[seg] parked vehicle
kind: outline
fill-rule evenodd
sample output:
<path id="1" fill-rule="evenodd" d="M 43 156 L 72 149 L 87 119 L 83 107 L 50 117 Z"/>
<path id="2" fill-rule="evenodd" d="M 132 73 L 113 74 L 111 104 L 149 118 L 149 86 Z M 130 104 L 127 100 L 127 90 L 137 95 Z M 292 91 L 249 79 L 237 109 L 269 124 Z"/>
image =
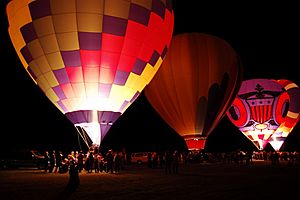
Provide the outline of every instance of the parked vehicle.
<path id="1" fill-rule="evenodd" d="M 148 152 L 134 152 L 136 153 L 132 153 L 131 156 L 131 163 L 135 163 L 140 164 L 149 162 L 148 161 Z"/>
<path id="2" fill-rule="evenodd" d="M 4 152 L 1 153 L 0 162 L 0 168 L 3 169 L 12 169 L 27 168 L 31 168 L 42 169 L 43 167 L 44 156 L 40 152 L 33 150 L 14 150 L 9 152 L 3 153 Z"/>

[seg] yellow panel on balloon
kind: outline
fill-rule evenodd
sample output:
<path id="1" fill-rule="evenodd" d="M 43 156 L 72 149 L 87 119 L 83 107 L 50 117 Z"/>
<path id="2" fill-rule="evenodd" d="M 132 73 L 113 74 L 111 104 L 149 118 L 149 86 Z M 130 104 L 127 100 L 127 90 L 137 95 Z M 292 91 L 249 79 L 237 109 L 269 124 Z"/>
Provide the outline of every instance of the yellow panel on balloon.
<path id="1" fill-rule="evenodd" d="M 85 83 L 86 92 L 86 96 L 89 97 L 97 97 L 98 95 L 98 87 L 99 89 L 98 83 Z"/>
<path id="2" fill-rule="evenodd" d="M 142 91 L 146 84 L 146 80 L 144 79 L 139 75 L 132 73 L 130 73 L 125 85 L 125 86 L 129 88 L 133 88 L 140 92 L 141 91 Z"/>
<path id="3" fill-rule="evenodd" d="M 61 69 L 65 67 L 64 64 L 63 60 L 61 56 L 60 52 L 56 52 L 54 53 L 46 54 L 47 59 L 50 66 L 52 70 L 56 70 Z"/>
<path id="4" fill-rule="evenodd" d="M 132 97 L 135 93 L 135 91 L 131 88 L 125 86 L 113 85 L 110 96 L 110 98 L 120 99 L 123 103 L 126 99 L 127 101 L 131 100 Z M 119 97 L 122 96 L 122 98 Z"/>
<path id="5" fill-rule="evenodd" d="M 58 43 L 59 46 L 61 51 L 66 51 L 77 50 L 79 49 L 78 34 L 77 32 L 69 32 L 67 33 L 60 33 L 56 34 Z"/>
<path id="6" fill-rule="evenodd" d="M 35 59 L 43 55 L 44 55 L 43 49 L 42 48 L 40 44 L 38 39 L 37 39 L 35 40 L 34 40 L 31 42 L 27 44 L 27 46 L 33 58 Z"/>
<path id="7" fill-rule="evenodd" d="M 127 88 L 126 91 L 127 89 L 127 95 L 125 97 L 126 100 L 129 101 L 131 100 L 136 93 L 136 90 L 135 90 L 131 88 Z"/>
<path id="8" fill-rule="evenodd" d="M 65 85 L 61 85 L 63 91 L 67 99 L 68 98 L 74 98 L 75 97 L 71 84 L 63 84 Z"/>
<path id="9" fill-rule="evenodd" d="M 163 61 L 163 60 L 160 56 L 159 58 L 154 66 L 154 70 L 157 71 L 160 67 Z"/>
<path id="10" fill-rule="evenodd" d="M 46 16 L 46 17 L 35 19 L 33 22 L 34 28 L 35 26 L 35 31 L 38 37 L 40 37 L 51 34 L 54 34 L 55 32 L 53 24 L 52 17 L 50 16 Z"/>
<path id="11" fill-rule="evenodd" d="M 297 119 L 299 115 L 299 113 L 295 113 L 290 111 L 288 111 L 287 116 L 294 119 Z"/>
<path id="12" fill-rule="evenodd" d="M 86 97 L 85 86 L 85 84 L 83 83 L 73 83 L 71 84 L 73 89 L 73 90 L 76 97 Z"/>
<path id="13" fill-rule="evenodd" d="M 152 6 L 152 0 L 144 1 L 146 0 L 131 0 L 132 2 L 133 3 L 141 6 L 150 10 L 151 10 Z"/>
<path id="14" fill-rule="evenodd" d="M 44 56 L 40 56 L 39 58 L 35 59 L 36 63 L 39 67 L 42 73 L 47 73 L 45 72 L 51 71 L 50 65 L 49 65 L 46 57 Z"/>
<path id="15" fill-rule="evenodd" d="M 12 40 L 13 45 L 20 59 L 22 64 L 23 64 L 24 67 L 28 66 L 28 64 L 24 58 L 20 51 L 21 51 L 22 48 L 26 45 L 25 42 L 22 37 L 21 32 L 17 32 L 17 34 L 13 35 L 14 40 Z"/>
<path id="16" fill-rule="evenodd" d="M 60 111 L 60 112 L 64 113 L 64 111 L 63 110 L 57 102 L 52 102 Z"/>
<path id="17" fill-rule="evenodd" d="M 116 99 L 118 102 L 119 100 L 123 102 L 125 100 L 124 98 L 124 94 L 126 94 L 129 92 L 125 89 L 123 89 L 128 87 L 117 85 L 113 84 L 115 85 L 112 85 L 111 91 L 109 97 L 111 99 Z"/>
<path id="18" fill-rule="evenodd" d="M 78 12 L 89 13 L 99 13 L 103 14 L 104 6 L 104 0 L 77 0 L 76 8 Z"/>
<path id="19" fill-rule="evenodd" d="M 50 87 L 49 83 L 48 82 L 44 76 L 42 75 L 40 76 L 36 79 L 36 80 L 38 84 L 42 91 L 47 91 Z"/>
<path id="20" fill-rule="evenodd" d="M 54 87 L 59 85 L 58 81 L 57 81 L 55 76 L 53 72 L 51 71 L 48 72 L 44 74 L 44 75 L 48 82 L 51 87 Z"/>
<path id="21" fill-rule="evenodd" d="M 66 110 L 68 110 L 70 112 L 76 110 L 74 109 L 73 108 L 70 104 L 69 101 L 71 99 L 64 99 L 61 101 L 64 106 L 65 106 Z"/>
<path id="22" fill-rule="evenodd" d="M 54 15 L 52 16 L 53 20 L 53 22 L 56 34 L 57 33 L 75 32 L 77 31 L 77 27 L 76 14 L 74 13 L 70 13 L 72 14 L 66 14 Z"/>
<path id="23" fill-rule="evenodd" d="M 50 0 L 51 10 L 52 14 L 58 14 L 69 13 L 76 12 L 75 1 L 76 0 Z"/>
<path id="24" fill-rule="evenodd" d="M 45 54 L 57 52 L 59 51 L 59 48 L 57 40 L 56 35 L 52 34 L 50 35 L 49 35 L 39 38 L 40 42 L 41 45 L 43 49 Z"/>
<path id="25" fill-rule="evenodd" d="M 55 92 L 54 92 L 52 88 L 49 88 L 45 93 L 48 98 L 53 102 L 55 102 L 59 101 L 59 99 Z"/>
<path id="26" fill-rule="evenodd" d="M 146 83 L 148 84 L 153 77 L 156 71 L 156 70 L 153 69 L 153 65 L 152 67 L 148 62 L 146 66 L 145 67 L 145 68 L 142 73 L 141 76 L 142 77 L 146 79 Z"/>
<path id="27" fill-rule="evenodd" d="M 17 12 L 8 12 L 9 9 L 10 11 L 10 4 L 9 2 L 7 9 L 8 18 L 10 23 L 9 24 L 11 27 L 12 32 L 14 33 L 23 26 L 31 22 L 32 20 L 31 16 L 29 12 L 29 9 L 27 5 L 21 5 L 23 6 L 16 8 L 19 10 L 14 10 Z M 14 7 L 13 9 L 15 9 Z"/>
<path id="28" fill-rule="evenodd" d="M 78 31 L 81 32 L 95 32 L 99 33 L 102 32 L 102 29 L 103 15 L 98 14 L 82 13 L 77 13 L 77 17 Z"/>
<path id="29" fill-rule="evenodd" d="M 40 76 L 42 73 L 39 67 L 35 61 L 36 60 L 32 60 L 29 64 L 31 70 L 34 74 L 36 77 Z"/>
<path id="30" fill-rule="evenodd" d="M 130 7 L 130 3 L 129 1 L 121 0 L 106 0 L 105 3 L 105 9 L 104 14 L 110 16 L 118 17 L 119 18 L 128 19 Z"/>

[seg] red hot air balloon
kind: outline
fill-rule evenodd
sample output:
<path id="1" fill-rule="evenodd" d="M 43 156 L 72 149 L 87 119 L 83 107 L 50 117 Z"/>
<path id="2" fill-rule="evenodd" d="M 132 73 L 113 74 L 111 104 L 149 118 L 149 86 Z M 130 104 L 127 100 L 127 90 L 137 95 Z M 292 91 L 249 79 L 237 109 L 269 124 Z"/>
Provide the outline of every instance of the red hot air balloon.
<path id="1" fill-rule="evenodd" d="M 282 144 L 282 138 L 285 138 L 295 125 L 298 119 L 300 110 L 299 102 L 300 98 L 300 92 L 297 86 L 289 81 L 285 80 L 279 80 L 279 81 L 268 79 L 252 79 L 243 81 L 237 96 L 227 113 L 229 118 L 247 138 L 251 140 L 259 150 L 263 150 L 268 143 L 270 138 L 274 135 L 272 139 L 273 142 L 278 141 L 277 145 L 271 145 L 278 151 L 278 142 Z"/>
<path id="2" fill-rule="evenodd" d="M 241 69 L 239 57 L 231 46 L 224 40 L 214 36 L 200 33 L 185 33 L 173 36 L 169 51 L 161 67 L 151 82 L 144 90 L 146 98 L 163 119 L 181 136 L 185 139 L 188 149 L 203 149 L 205 146 L 205 142 L 208 136 L 225 114 L 236 95 L 241 82 Z"/>
<path id="3" fill-rule="evenodd" d="M 11 40 L 20 59 L 28 73 L 53 104 L 73 122 L 75 126 L 84 127 L 94 144 L 100 145 L 101 140 L 106 134 L 111 126 L 118 118 L 133 102 L 153 77 L 162 62 L 168 49 L 173 32 L 174 16 L 170 0 L 59 0 L 11 0 L 7 6 L 7 13 L 9 24 L 8 30 Z"/>

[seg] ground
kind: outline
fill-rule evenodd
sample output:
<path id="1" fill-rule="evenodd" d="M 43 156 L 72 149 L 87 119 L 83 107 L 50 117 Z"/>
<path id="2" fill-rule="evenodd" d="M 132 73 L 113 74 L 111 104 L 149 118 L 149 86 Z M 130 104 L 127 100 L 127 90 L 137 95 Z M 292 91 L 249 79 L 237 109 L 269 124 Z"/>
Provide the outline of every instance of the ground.
<path id="1" fill-rule="evenodd" d="M 102 199 L 121 200 L 125 199 L 136 200 L 141 199 L 145 200 L 149 199 L 153 200 L 164 199 L 182 199 L 186 200 L 195 199 L 201 199 L 205 200 L 218 199 L 242 200 L 253 199 L 286 199 L 291 198 L 296 199 L 299 195 L 300 165 L 290 166 L 282 162 L 280 166 L 274 166 L 267 162 L 260 161 L 250 165 L 225 164 L 217 163 L 212 164 L 204 163 L 198 164 L 180 165 L 179 174 L 165 174 L 164 169 L 149 169 L 146 165 L 142 166 L 133 165 L 127 166 L 118 174 L 98 173 L 89 173 L 84 172 L 80 173 L 80 184 L 75 191 L 67 191 L 66 187 L 68 183 L 69 174 L 54 174 L 46 173 L 40 170 L 0 170 L 0 199 L 4 200 L 40 199 L 44 200 L 65 199 Z"/>

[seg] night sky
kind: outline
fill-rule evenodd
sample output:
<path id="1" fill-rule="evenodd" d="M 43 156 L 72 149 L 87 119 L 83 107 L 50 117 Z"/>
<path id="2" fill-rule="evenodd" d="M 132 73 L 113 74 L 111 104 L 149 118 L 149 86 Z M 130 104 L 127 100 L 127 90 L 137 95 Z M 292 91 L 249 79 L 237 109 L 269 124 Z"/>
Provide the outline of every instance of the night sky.
<path id="1" fill-rule="evenodd" d="M 259 78 L 288 79 L 300 85 L 300 76 L 298 72 L 300 64 L 299 49 L 300 45 L 298 25 L 299 13 L 296 5 L 277 3 L 268 4 L 256 3 L 243 3 L 232 5 L 216 3 L 205 4 L 201 1 L 189 0 L 174 0 L 173 4 L 175 19 L 174 35 L 186 32 L 201 32 L 217 36 L 227 41 L 234 48 L 241 58 L 244 72 L 243 79 Z M 33 82 L 26 73 L 13 48 L 8 35 L 4 1 L 1 1 L 1 69 L 1 133 L 0 145 L 2 149 L 10 146 L 14 148 L 57 149 L 69 150 L 81 148 L 86 148 L 83 142 L 78 138 L 75 128 L 57 108 L 50 102 Z M 181 137 L 163 121 L 150 105 L 142 94 L 126 111 L 117 121 L 108 133 L 101 145 L 104 149 L 111 148 L 120 149 L 124 147 L 132 151 L 172 149 L 185 149 L 185 144 Z M 208 137 L 206 150 L 215 151 L 254 148 L 252 144 L 229 121 L 226 115 L 212 134 Z M 286 148 L 300 148 L 300 128 L 298 124 L 290 135 L 286 142 Z"/>

